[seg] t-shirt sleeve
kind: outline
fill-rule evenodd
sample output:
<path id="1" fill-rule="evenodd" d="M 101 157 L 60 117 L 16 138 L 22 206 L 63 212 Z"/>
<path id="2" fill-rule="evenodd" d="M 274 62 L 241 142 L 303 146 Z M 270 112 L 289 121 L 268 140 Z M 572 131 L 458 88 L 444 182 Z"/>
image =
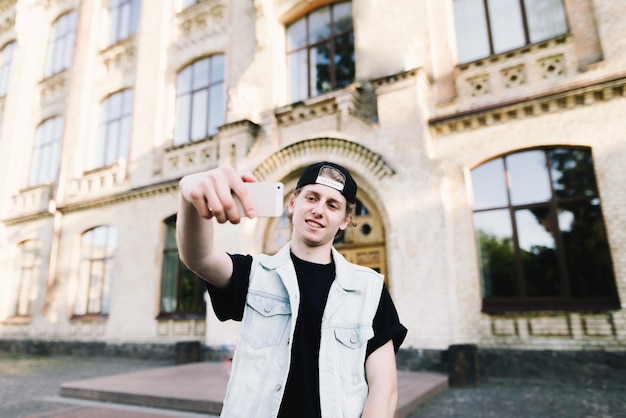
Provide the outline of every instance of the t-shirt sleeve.
<path id="1" fill-rule="evenodd" d="M 374 337 L 368 341 L 366 357 L 385 344 L 391 339 L 396 353 L 406 336 L 407 330 L 400 322 L 398 314 L 394 304 L 385 284 L 383 287 L 377 311 L 373 320 Z"/>
<path id="2" fill-rule="evenodd" d="M 238 321 L 242 319 L 245 306 L 248 289 L 250 273 L 253 259 L 251 255 L 229 254 L 233 263 L 233 273 L 228 285 L 224 288 L 215 287 L 207 282 L 206 287 L 210 297 L 213 309 L 217 317 L 221 321 L 225 321 L 231 319 Z"/>

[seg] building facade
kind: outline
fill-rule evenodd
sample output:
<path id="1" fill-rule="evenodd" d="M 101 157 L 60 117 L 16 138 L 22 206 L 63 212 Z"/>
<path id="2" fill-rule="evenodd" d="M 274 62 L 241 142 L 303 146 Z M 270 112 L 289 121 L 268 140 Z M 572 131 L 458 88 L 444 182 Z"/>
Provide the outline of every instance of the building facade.
<path id="1" fill-rule="evenodd" d="M 201 282 L 179 262 L 174 238 L 178 182 L 182 175 L 228 164 L 266 181 L 281 181 L 291 191 L 303 166 L 326 158 L 350 168 L 359 186 L 355 225 L 335 244 L 348 259 L 383 272 L 401 318 L 409 330 L 403 349 L 445 350 L 449 345 L 470 343 L 489 349 L 626 351 L 626 121 L 626 3 L 622 1 L 568 0 L 373 0 L 334 1 L 328 0 L 1 0 L 0 11 L 0 340 L 167 344 L 195 339 L 214 347 L 236 344 L 238 323 L 220 323 L 212 313 Z M 230 252 L 273 252 L 289 240 L 289 221 L 283 217 L 217 227 L 216 242 Z"/>

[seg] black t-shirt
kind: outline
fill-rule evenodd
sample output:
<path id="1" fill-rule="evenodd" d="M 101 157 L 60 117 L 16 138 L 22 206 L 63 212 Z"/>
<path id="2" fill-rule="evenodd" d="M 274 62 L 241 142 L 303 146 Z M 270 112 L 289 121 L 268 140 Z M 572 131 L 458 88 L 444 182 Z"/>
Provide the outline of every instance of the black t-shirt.
<path id="1" fill-rule="evenodd" d="M 278 417 L 306 417 L 316 418 L 320 417 L 318 358 L 319 354 L 322 317 L 330 288 L 335 277 L 335 263 L 321 265 L 301 260 L 291 254 L 296 272 L 301 298 L 292 347 L 292 361 Z M 232 278 L 227 287 L 222 289 L 206 284 L 208 289 L 216 316 L 222 321 L 227 319 L 242 320 L 248 288 L 252 257 L 247 255 L 231 255 L 234 269 Z M 397 312 L 386 287 L 383 287 L 379 304 L 373 321 L 374 337 L 368 341 L 366 356 L 392 339 L 396 352 L 407 334 L 406 328 L 400 323 Z"/>

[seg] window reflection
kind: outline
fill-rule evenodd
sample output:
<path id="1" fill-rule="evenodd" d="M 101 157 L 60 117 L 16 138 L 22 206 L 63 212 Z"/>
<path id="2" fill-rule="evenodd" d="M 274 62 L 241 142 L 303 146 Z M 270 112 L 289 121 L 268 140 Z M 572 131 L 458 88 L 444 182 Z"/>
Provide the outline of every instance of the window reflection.
<path id="1" fill-rule="evenodd" d="M 163 254 L 161 288 L 160 317 L 173 317 L 178 316 L 182 317 L 195 316 L 203 317 L 206 311 L 206 303 L 204 299 L 205 287 L 204 281 L 185 266 L 179 259 L 176 238 L 176 215 L 165 220 L 165 232 Z"/>
<path id="2" fill-rule="evenodd" d="M 495 210 L 488 212 L 478 212 L 474 214 L 474 223 L 481 269 L 483 297 L 496 296 L 518 296 L 518 288 L 516 280 L 514 259 L 513 234 L 509 211 L 505 210 Z"/>
<path id="3" fill-rule="evenodd" d="M 352 6 L 350 2 L 343 2 L 320 8 L 310 13 L 287 27 L 287 61 L 289 66 L 291 102 L 296 102 L 353 83 L 355 73 L 354 62 L 354 47 L 352 13 Z"/>
<path id="4" fill-rule="evenodd" d="M 543 41 L 567 33 L 567 18 L 562 0 L 453 0 L 459 63 L 465 63 L 522 47 L 526 45 Z"/>
<path id="5" fill-rule="evenodd" d="M 508 199 L 507 194 L 506 177 L 504 173 L 504 168 L 503 159 L 496 159 L 483 164 L 471 171 L 472 182 L 474 195 L 474 210 L 489 208 L 507 206 Z"/>
<path id="6" fill-rule="evenodd" d="M 224 55 L 218 54 L 210 57 L 201 59 L 186 67 L 178 73 L 176 83 L 177 94 L 176 107 L 176 123 L 174 144 L 179 145 L 190 142 L 202 140 L 217 133 L 217 128 L 223 124 L 225 119 L 224 70 Z"/>
<path id="7" fill-rule="evenodd" d="M 619 306 L 610 251 L 596 184 L 591 153 L 587 148 L 559 148 L 539 149 L 511 154 L 488 162 L 471 171 L 474 196 L 474 226 L 476 235 L 485 310 L 512 309 L 516 310 L 595 306 L 602 308 Z"/>
<path id="8" fill-rule="evenodd" d="M 550 198 L 551 193 L 546 160 L 545 152 L 540 150 L 512 154 L 505 159 L 510 183 L 511 203 L 514 205 L 548 201 Z"/>

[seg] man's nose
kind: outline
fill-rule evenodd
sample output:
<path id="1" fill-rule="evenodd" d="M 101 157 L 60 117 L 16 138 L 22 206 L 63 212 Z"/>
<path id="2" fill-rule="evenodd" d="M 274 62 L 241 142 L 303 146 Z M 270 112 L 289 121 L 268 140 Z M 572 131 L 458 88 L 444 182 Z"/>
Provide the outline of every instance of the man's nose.
<path id="1" fill-rule="evenodd" d="M 312 210 L 313 213 L 319 215 L 323 213 L 323 203 L 320 201 L 318 201 L 314 206 Z"/>

